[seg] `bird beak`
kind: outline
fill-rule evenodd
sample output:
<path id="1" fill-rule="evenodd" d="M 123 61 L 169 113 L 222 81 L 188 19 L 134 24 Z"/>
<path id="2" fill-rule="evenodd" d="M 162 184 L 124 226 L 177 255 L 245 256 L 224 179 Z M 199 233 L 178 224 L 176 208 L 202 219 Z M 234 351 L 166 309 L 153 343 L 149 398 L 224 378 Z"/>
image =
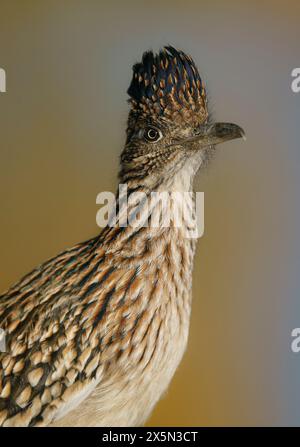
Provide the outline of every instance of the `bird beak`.
<path id="1" fill-rule="evenodd" d="M 211 146 L 238 138 L 242 138 L 246 141 L 245 133 L 243 129 L 236 124 L 228 123 L 216 123 L 210 124 L 201 125 L 196 135 L 187 138 L 172 144 L 172 145 L 179 144 L 185 144 L 197 142 L 199 146 L 197 144 L 197 149 L 209 146 Z"/>

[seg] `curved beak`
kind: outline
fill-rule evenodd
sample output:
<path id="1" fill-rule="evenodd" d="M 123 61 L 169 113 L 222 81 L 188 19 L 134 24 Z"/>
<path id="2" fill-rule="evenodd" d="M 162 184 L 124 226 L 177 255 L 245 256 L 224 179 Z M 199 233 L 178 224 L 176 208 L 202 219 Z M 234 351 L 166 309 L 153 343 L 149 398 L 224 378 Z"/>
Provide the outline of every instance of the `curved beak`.
<path id="1" fill-rule="evenodd" d="M 184 139 L 172 144 L 172 145 L 185 144 L 197 142 L 201 147 L 205 147 L 221 143 L 235 139 L 240 138 L 246 139 L 244 130 L 239 126 L 235 124 L 229 123 L 215 123 L 213 124 L 205 124 L 200 126 L 196 135 Z"/>

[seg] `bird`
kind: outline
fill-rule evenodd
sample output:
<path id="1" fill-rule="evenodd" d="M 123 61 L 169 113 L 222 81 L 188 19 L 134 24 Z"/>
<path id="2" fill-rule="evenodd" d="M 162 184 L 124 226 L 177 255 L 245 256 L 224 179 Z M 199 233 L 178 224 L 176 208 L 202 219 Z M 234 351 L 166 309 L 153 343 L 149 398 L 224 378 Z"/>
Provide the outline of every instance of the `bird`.
<path id="1" fill-rule="evenodd" d="M 192 277 L 197 238 L 187 237 L 189 221 L 180 226 L 175 225 L 173 219 L 168 226 L 161 223 L 166 210 L 163 204 L 155 204 L 146 212 L 141 204 L 140 215 L 145 219 L 158 214 L 158 225 L 123 225 L 124 202 L 119 197 L 114 225 L 107 225 L 94 237 L 65 250 L 40 265 L 12 286 L 0 296 L 0 328 L 5 332 L 6 350 L 0 353 L 0 425 L 5 427 L 50 426 L 70 426 L 123 427 L 144 425 L 161 396 L 166 392 L 187 347 L 192 300 Z M 129 112 L 124 146 L 120 157 L 119 184 L 126 185 L 129 197 L 142 192 L 147 199 L 155 191 L 191 193 L 190 217 L 195 214 L 194 178 L 214 152 L 217 144 L 245 136 L 243 129 L 235 124 L 214 122 L 209 111 L 206 89 L 193 58 L 183 51 L 168 45 L 156 52 L 151 50 L 144 52 L 140 62 L 134 64 L 132 78 L 128 90 Z"/>

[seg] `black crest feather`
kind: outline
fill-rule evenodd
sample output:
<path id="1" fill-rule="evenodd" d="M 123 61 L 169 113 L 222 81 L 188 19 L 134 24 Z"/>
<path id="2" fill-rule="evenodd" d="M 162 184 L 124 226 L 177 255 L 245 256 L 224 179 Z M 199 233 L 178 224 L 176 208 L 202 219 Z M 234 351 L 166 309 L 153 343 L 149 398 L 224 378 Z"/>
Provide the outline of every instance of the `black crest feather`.
<path id="1" fill-rule="evenodd" d="M 133 77 L 127 92 L 131 98 L 134 105 L 141 105 L 153 104 L 155 113 L 163 113 L 170 103 L 177 104 L 178 108 L 189 106 L 197 110 L 197 105 L 203 108 L 203 104 L 205 101 L 205 90 L 197 68 L 191 57 L 171 46 L 166 46 L 158 54 L 148 51 L 143 54 L 142 61 L 133 66 Z"/>

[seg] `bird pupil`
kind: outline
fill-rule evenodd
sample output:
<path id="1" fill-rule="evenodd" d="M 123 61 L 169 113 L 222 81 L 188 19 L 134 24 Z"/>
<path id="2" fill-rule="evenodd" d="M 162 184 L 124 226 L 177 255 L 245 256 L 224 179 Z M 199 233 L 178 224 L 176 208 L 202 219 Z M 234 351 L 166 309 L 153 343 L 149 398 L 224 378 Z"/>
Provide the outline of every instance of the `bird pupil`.
<path id="1" fill-rule="evenodd" d="M 155 140 L 157 137 L 157 132 L 156 130 L 151 128 L 152 129 L 148 129 L 147 135 L 150 140 Z"/>
<path id="2" fill-rule="evenodd" d="M 148 134 L 151 139 L 154 139 L 156 136 L 156 131 L 155 131 L 152 129 L 150 129 Z"/>

